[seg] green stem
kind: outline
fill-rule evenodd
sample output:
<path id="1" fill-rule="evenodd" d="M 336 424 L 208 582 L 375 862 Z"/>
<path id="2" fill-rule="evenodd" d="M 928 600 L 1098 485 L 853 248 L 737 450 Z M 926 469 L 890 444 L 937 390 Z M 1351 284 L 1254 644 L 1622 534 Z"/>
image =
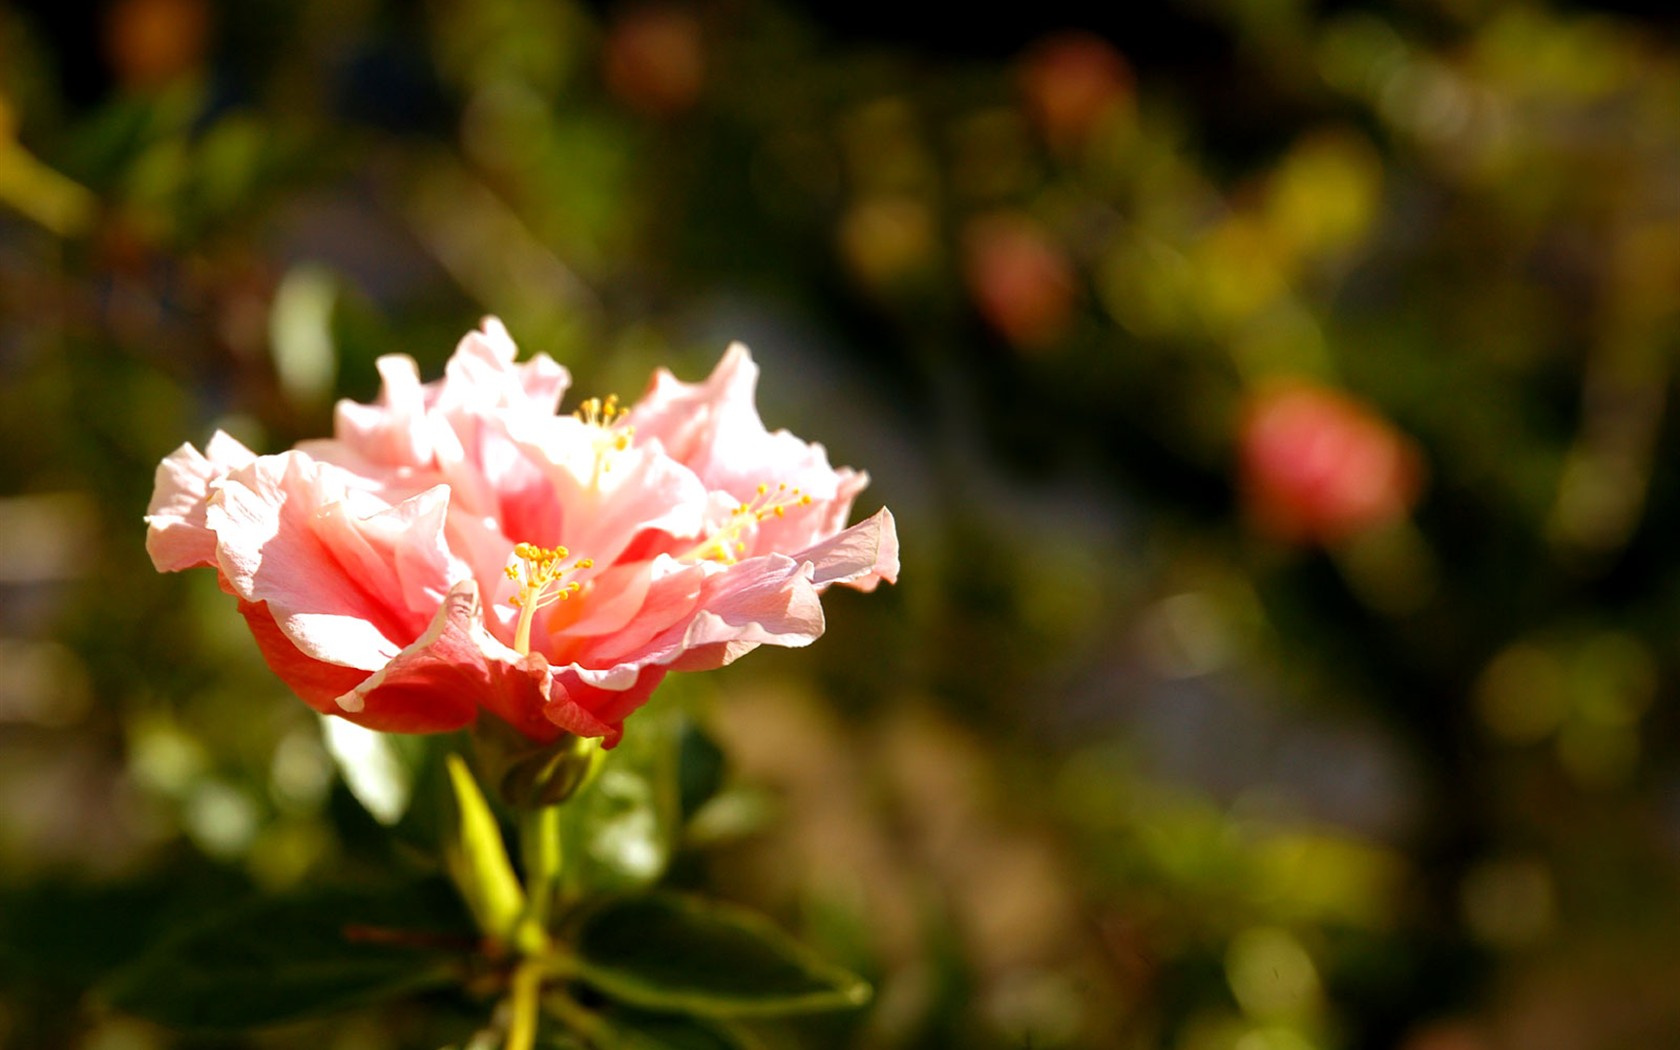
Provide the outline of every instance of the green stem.
<path id="1" fill-rule="evenodd" d="M 554 896 L 562 865 L 559 812 L 557 805 L 523 811 L 519 825 L 520 848 L 525 874 L 526 909 L 516 932 L 516 946 L 523 956 L 512 977 L 509 996 L 510 1021 L 504 1050 L 532 1050 L 537 1032 L 542 985 L 552 948 L 547 929 Z"/>
<path id="2" fill-rule="evenodd" d="M 537 1033 L 543 968 L 540 959 L 528 958 L 519 964 L 513 975 L 510 992 L 511 1017 L 504 1050 L 533 1050 Z"/>

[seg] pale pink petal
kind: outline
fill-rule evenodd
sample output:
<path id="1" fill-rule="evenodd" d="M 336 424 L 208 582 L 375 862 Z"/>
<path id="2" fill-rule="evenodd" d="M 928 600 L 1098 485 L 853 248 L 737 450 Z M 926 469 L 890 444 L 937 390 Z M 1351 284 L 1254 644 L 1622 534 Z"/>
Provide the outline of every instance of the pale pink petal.
<path id="1" fill-rule="evenodd" d="M 722 665 L 763 643 L 797 648 L 808 644 L 822 634 L 825 624 L 819 597 L 805 566 L 783 555 L 770 555 L 738 563 L 708 577 L 692 616 L 667 628 L 626 661 L 658 664 L 682 671 Z"/>
<path id="2" fill-rule="evenodd" d="M 812 565 L 812 582 L 819 588 L 840 583 L 864 591 L 873 591 L 880 581 L 896 583 L 899 566 L 899 550 L 895 522 L 889 510 L 882 508 L 873 516 L 795 555 L 795 559 Z"/>
<path id="3" fill-rule="evenodd" d="M 802 566 L 783 555 L 772 555 L 733 565 L 729 571 L 713 578 L 702 599 L 703 607 L 682 635 L 682 648 L 691 649 L 723 642 L 733 645 L 749 643 L 748 647 L 765 644 L 795 647 L 807 645 L 821 635 L 826 625 L 818 594 Z"/>
<path id="4" fill-rule="evenodd" d="M 346 399 L 336 405 L 334 427 L 335 439 L 356 455 L 370 463 L 394 467 L 400 466 L 427 467 L 434 459 L 433 428 L 426 416 L 427 398 L 415 361 L 407 355 L 382 355 L 375 363 L 383 383 L 377 403 L 368 406 Z"/>
<path id="5" fill-rule="evenodd" d="M 514 538 L 551 545 L 561 542 L 576 554 L 605 564 L 615 560 L 647 530 L 679 537 L 697 537 L 703 526 L 708 499 L 707 490 L 691 471 L 653 449 L 635 447 L 603 454 L 612 457 L 597 471 L 592 447 L 577 455 L 568 455 L 568 447 L 554 443 L 576 433 L 578 441 L 589 438 L 582 428 L 555 427 L 541 453 L 554 465 L 548 474 L 560 519 L 552 541 L 517 533 Z M 576 421 L 558 419 L 559 425 Z"/>
<path id="6" fill-rule="evenodd" d="M 484 320 L 482 329 L 464 336 L 446 366 L 445 377 L 437 392 L 437 408 L 452 416 L 460 412 L 489 416 L 504 411 L 552 416 L 569 381 L 568 372 L 546 355 L 538 354 L 521 366 L 513 365 L 518 350 L 500 320 L 490 316 Z"/>
<path id="7" fill-rule="evenodd" d="M 767 514 L 741 537 L 750 555 L 801 550 L 843 528 L 855 497 L 867 483 L 867 476 L 847 468 L 833 469 L 822 445 L 806 442 L 784 430 L 770 432 L 764 425 L 754 402 L 759 370 L 746 347 L 732 344 L 705 382 L 685 384 L 660 369 L 644 398 L 634 406 L 628 419 L 636 428 L 637 442 L 659 442 L 669 455 L 692 470 L 708 489 L 725 493 L 734 501 L 781 512 Z M 769 486 L 765 496 L 758 493 L 760 485 Z"/>
<path id="8" fill-rule="evenodd" d="M 784 430 L 769 432 L 756 409 L 755 394 L 759 371 L 745 345 L 732 344 L 706 381 L 696 384 L 682 383 L 661 368 L 647 393 L 632 409 L 628 418 L 639 440 L 658 440 L 671 457 L 694 471 L 709 489 L 727 491 L 740 500 L 750 499 L 759 483 L 782 483 L 803 488 L 815 500 L 833 499 L 837 483 L 822 446 L 807 443 Z"/>
<path id="9" fill-rule="evenodd" d="M 802 647 L 821 635 L 824 625 L 820 601 L 807 573 L 809 567 L 779 554 L 708 571 L 698 599 L 684 603 L 689 612 L 616 662 L 611 654 L 630 636 L 607 636 L 585 660 L 556 669 L 556 681 L 563 684 L 568 696 L 601 721 L 616 726 L 643 702 L 666 671 L 711 669 L 726 664 L 762 644 Z M 664 619 L 668 610 L 649 618 Z"/>
<path id="10" fill-rule="evenodd" d="M 759 371 L 744 344 L 735 343 L 730 345 L 708 379 L 698 384 L 683 383 L 664 367 L 656 371 L 648 389 L 631 410 L 630 420 L 637 430 L 638 438 L 659 440 L 669 454 L 680 462 L 695 463 L 703 461 L 708 455 L 719 415 L 744 407 L 756 414 L 753 404 Z"/>
<path id="11" fill-rule="evenodd" d="M 546 668 L 512 663 L 503 657 L 518 657 L 489 639 L 483 630 L 477 585 L 465 580 L 447 594 L 425 632 L 382 668 L 336 698 L 337 713 L 371 729 L 399 732 L 438 732 L 462 728 L 473 722 L 481 705 L 511 710 L 540 710 L 543 703 L 542 683 L 546 680 Z"/>
<path id="12" fill-rule="evenodd" d="M 307 656 L 372 672 L 382 667 L 425 629 L 432 608 L 419 597 L 429 588 L 442 595 L 448 588 L 449 558 L 441 537 L 448 490 L 435 490 L 366 520 L 353 519 L 333 507 L 348 495 L 337 469 L 295 452 L 261 458 L 225 478 L 219 498 L 208 510 L 207 520 L 218 536 L 218 563 L 232 590 L 247 602 L 265 602 L 283 631 Z"/>
<path id="13" fill-rule="evenodd" d="M 715 567 L 681 564 L 665 556 L 652 563 L 616 567 L 597 579 L 579 597 L 574 620 L 563 624 L 554 638 L 555 660 L 607 668 L 632 659 L 673 626 L 692 617 L 701 604 L 709 575 L 717 574 Z"/>
<path id="14" fill-rule="evenodd" d="M 183 444 L 162 461 L 155 472 L 154 491 L 145 519 L 148 525 L 146 547 L 158 571 L 173 571 L 215 564 L 215 536 L 205 523 L 207 501 L 228 471 L 248 465 L 257 455 L 226 433 L 217 431 L 207 444 L 203 455 L 189 444 Z"/>
<path id="15" fill-rule="evenodd" d="M 369 671 L 325 662 L 302 653 L 280 628 L 265 604 L 249 602 L 240 598 L 238 605 L 267 664 L 278 677 L 312 708 L 326 714 L 342 714 L 336 699 L 366 679 Z"/>

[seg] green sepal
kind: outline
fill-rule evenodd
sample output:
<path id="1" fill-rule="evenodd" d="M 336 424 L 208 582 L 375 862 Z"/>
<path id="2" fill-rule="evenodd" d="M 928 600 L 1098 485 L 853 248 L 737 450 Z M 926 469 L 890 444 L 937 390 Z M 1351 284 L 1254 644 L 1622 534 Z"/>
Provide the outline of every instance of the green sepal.
<path id="1" fill-rule="evenodd" d="M 542 808 L 563 803 L 592 780 L 605 760 L 600 739 L 565 735 L 550 743 L 535 743 L 503 720 L 486 712 L 481 713 L 471 732 L 475 756 L 488 784 L 503 802 L 516 809 Z"/>
<path id="2" fill-rule="evenodd" d="M 238 1031 L 324 1015 L 465 981 L 477 939 L 454 894 L 440 880 L 394 888 L 348 888 L 316 891 L 306 895 L 253 901 L 166 937 L 103 984 L 95 995 L 111 1007 L 181 1030 Z"/>
<path id="3" fill-rule="evenodd" d="M 464 760 L 457 754 L 448 755 L 446 762 L 457 813 L 455 835 L 446 846 L 447 867 L 480 928 L 487 936 L 510 942 L 526 907 L 526 898 L 510 859 L 499 823 Z"/>
<path id="4" fill-rule="evenodd" d="M 612 999 L 654 1011 L 674 1011 L 712 1017 L 761 1016 L 853 1008 L 866 1004 L 872 994 L 868 984 L 852 973 L 821 960 L 758 913 L 734 905 L 666 893 L 610 899 L 584 912 L 569 938 L 577 977 Z"/>

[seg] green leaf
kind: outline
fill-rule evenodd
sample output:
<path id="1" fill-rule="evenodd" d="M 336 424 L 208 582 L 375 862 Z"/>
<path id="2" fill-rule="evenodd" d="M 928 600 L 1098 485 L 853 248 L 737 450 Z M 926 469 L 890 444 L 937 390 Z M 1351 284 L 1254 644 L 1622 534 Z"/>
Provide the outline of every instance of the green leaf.
<path id="1" fill-rule="evenodd" d="M 762 916 L 737 906 L 668 894 L 613 899 L 585 914 L 573 940 L 578 974 L 586 982 L 614 999 L 645 1008 L 713 1016 L 767 1015 L 849 1008 L 865 1004 L 871 995 L 867 982 L 845 970 L 821 961 Z"/>
<path id="2" fill-rule="evenodd" d="M 493 937 L 510 938 L 525 909 L 525 895 L 513 868 L 499 824 L 465 762 L 458 754 L 447 756 L 447 768 L 455 799 L 458 818 L 456 834 L 445 851 L 449 870 L 483 932 Z"/>
<path id="3" fill-rule="evenodd" d="M 719 792 L 724 780 L 725 758 L 719 745 L 695 723 L 686 718 L 680 728 L 678 755 L 679 770 L 680 808 L 684 820 L 689 819 Z"/>
<path id="4" fill-rule="evenodd" d="M 620 1007 L 608 1011 L 601 1019 L 616 1041 L 612 1045 L 618 1050 L 745 1050 L 757 1044 L 748 1042 L 742 1035 L 713 1022 L 676 1014 L 660 1014 Z"/>
<path id="5" fill-rule="evenodd" d="M 377 732 L 336 717 L 321 715 L 320 720 L 323 742 L 351 793 L 379 823 L 388 826 L 397 824 L 408 810 L 419 771 L 426 758 L 426 742 L 424 738 Z"/>
<path id="6" fill-rule="evenodd" d="M 389 890 L 339 889 L 290 898 L 257 900 L 166 938 L 104 985 L 101 997 L 118 1009 L 179 1029 L 222 1031 L 242 1030 L 340 1011 L 460 981 L 467 953 L 477 941 L 453 891 L 438 881 Z"/>
<path id="7" fill-rule="evenodd" d="M 677 763 L 679 711 L 666 704 L 650 706 L 637 713 L 621 744 L 607 755 L 597 777 L 562 806 L 560 818 L 564 860 L 563 883 L 572 894 L 642 890 L 657 882 L 670 863 L 680 818 Z"/>

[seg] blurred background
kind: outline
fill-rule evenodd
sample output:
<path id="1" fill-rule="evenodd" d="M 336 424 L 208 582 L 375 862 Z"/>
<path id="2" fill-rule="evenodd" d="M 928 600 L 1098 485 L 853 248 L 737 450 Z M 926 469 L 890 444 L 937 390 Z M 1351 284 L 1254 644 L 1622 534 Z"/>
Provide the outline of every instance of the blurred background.
<path id="1" fill-rule="evenodd" d="M 186 1046 L 437 1047 L 438 1002 L 232 1040 L 190 1042 L 102 1008 L 88 990 L 162 931 L 221 902 L 388 865 L 390 835 L 337 770 L 358 760 L 270 675 L 210 574 L 154 575 L 141 524 L 158 458 L 221 427 L 268 453 L 328 431 L 334 398 L 374 396 L 378 353 L 409 352 L 434 377 L 458 337 L 487 313 L 573 369 L 576 395 L 639 392 L 660 363 L 697 380 L 735 338 L 763 364 L 762 413 L 874 476 L 859 511 L 892 506 L 905 544 L 902 584 L 868 596 L 830 593 L 828 635 L 808 651 L 766 652 L 680 687 L 696 736 L 716 743 L 725 772 L 682 833 L 673 880 L 757 906 L 878 985 L 868 1010 L 764 1035 L 770 1046 L 1485 1050 L 1680 1046 L 1680 427 L 1671 408 L 1680 331 L 1680 29 L 1669 16 L 1484 0 L 1196 0 L 1092 22 L 1055 0 L 921 30 L 884 2 L 798 8 L 757 0 L 652 3 L 119 0 L 0 6 L 0 1046 L 152 1050 Z"/>

